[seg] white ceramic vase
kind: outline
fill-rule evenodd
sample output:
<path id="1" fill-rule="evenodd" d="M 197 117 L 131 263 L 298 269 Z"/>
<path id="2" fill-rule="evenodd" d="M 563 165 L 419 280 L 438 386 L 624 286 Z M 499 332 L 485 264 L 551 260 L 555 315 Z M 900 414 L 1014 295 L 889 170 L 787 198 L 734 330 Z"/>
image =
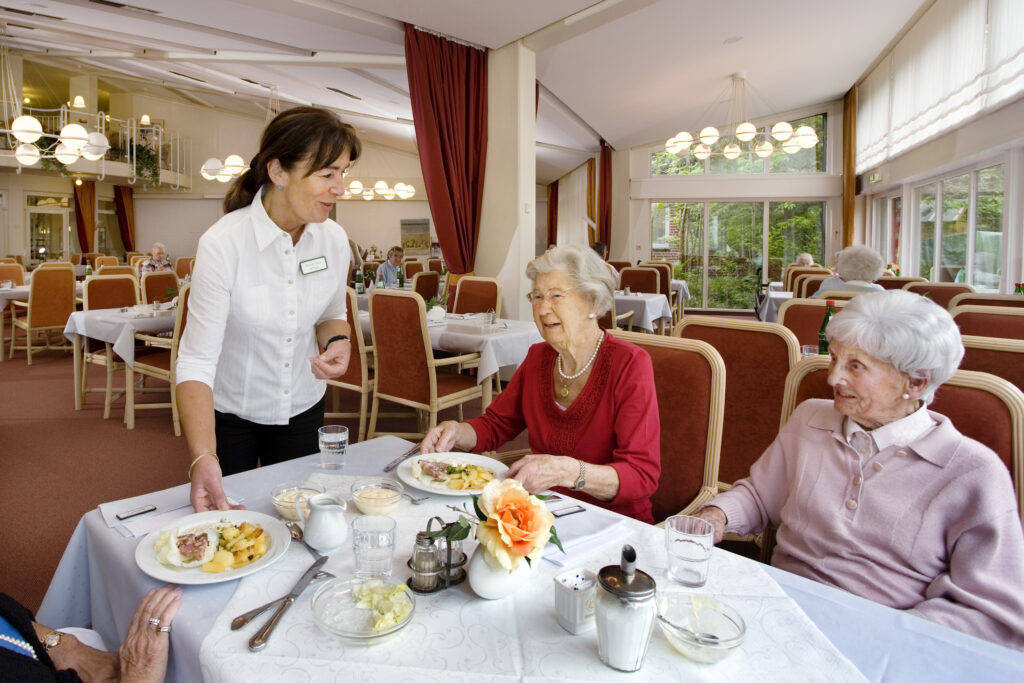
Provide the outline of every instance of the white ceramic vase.
<path id="1" fill-rule="evenodd" d="M 484 546 L 478 544 L 469 563 L 467 573 L 470 586 L 478 596 L 487 599 L 500 599 L 515 592 L 531 578 L 534 572 L 533 568 L 524 561 L 517 569 L 511 572 L 503 568 L 493 569 L 484 556 L 488 552 Z"/>

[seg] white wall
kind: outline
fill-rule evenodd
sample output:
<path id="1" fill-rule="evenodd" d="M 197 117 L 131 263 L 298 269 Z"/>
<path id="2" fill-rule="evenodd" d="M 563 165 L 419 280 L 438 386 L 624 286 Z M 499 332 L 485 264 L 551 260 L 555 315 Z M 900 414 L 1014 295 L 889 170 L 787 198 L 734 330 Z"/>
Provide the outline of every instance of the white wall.
<path id="1" fill-rule="evenodd" d="M 165 245 L 169 258 L 195 255 L 199 238 L 203 232 L 223 215 L 220 199 L 183 199 L 173 198 L 165 199 L 136 194 L 134 199 L 136 219 L 136 251 L 148 251 L 154 242 L 161 242 Z"/>

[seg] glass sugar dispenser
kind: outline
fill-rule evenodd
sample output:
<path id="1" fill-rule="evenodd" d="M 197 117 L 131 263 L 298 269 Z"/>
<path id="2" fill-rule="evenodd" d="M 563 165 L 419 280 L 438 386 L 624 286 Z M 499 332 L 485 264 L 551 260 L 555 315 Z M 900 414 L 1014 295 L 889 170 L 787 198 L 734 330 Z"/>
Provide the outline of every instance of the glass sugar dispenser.
<path id="1" fill-rule="evenodd" d="M 598 574 L 599 584 L 596 606 L 596 620 L 600 660 L 611 668 L 627 672 L 637 671 L 642 667 L 650 641 L 656 616 L 656 605 L 655 600 L 656 582 L 649 574 L 636 568 L 636 552 L 632 546 L 626 544 L 622 549 L 620 565 L 609 565 L 602 568 Z"/>

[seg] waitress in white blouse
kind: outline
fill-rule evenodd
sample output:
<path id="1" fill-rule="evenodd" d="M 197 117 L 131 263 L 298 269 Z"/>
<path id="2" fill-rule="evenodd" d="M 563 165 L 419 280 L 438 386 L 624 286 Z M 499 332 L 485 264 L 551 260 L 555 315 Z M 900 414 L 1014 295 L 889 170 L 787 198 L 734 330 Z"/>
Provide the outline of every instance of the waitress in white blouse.
<path id="1" fill-rule="evenodd" d="M 191 502 L 196 511 L 229 508 L 221 476 L 317 452 L 318 429 L 323 424 L 325 379 L 341 376 L 350 362 L 350 330 L 346 318 L 346 280 L 351 256 L 348 238 L 343 228 L 327 216 L 344 189 L 343 173 L 360 155 L 361 144 L 352 127 L 327 110 L 299 106 L 279 114 L 264 130 L 260 147 L 247 172 L 235 181 L 224 201 L 225 215 L 201 236 L 191 282 L 188 319 L 182 338 L 176 367 L 180 416 L 190 456 Z"/>

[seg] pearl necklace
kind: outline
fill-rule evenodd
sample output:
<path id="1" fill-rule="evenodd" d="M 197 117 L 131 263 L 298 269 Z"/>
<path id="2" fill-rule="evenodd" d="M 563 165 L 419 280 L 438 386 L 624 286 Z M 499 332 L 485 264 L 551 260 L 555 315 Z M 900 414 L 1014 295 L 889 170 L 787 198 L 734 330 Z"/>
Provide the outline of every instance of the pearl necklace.
<path id="1" fill-rule="evenodd" d="M 25 640 L 12 637 L 5 634 L 0 634 L 0 639 L 20 649 L 21 653 L 38 661 L 38 658 L 33 647 Z M 17 652 L 20 650 L 13 650 Z"/>
<path id="2" fill-rule="evenodd" d="M 557 360 L 557 370 L 559 375 L 563 381 L 563 386 L 559 393 L 562 398 L 567 398 L 569 391 L 569 387 L 571 383 L 585 373 L 591 366 L 594 361 L 603 342 L 604 335 L 602 332 L 590 358 L 582 369 L 574 375 L 566 375 L 563 370 L 561 355 L 559 354 Z"/>

